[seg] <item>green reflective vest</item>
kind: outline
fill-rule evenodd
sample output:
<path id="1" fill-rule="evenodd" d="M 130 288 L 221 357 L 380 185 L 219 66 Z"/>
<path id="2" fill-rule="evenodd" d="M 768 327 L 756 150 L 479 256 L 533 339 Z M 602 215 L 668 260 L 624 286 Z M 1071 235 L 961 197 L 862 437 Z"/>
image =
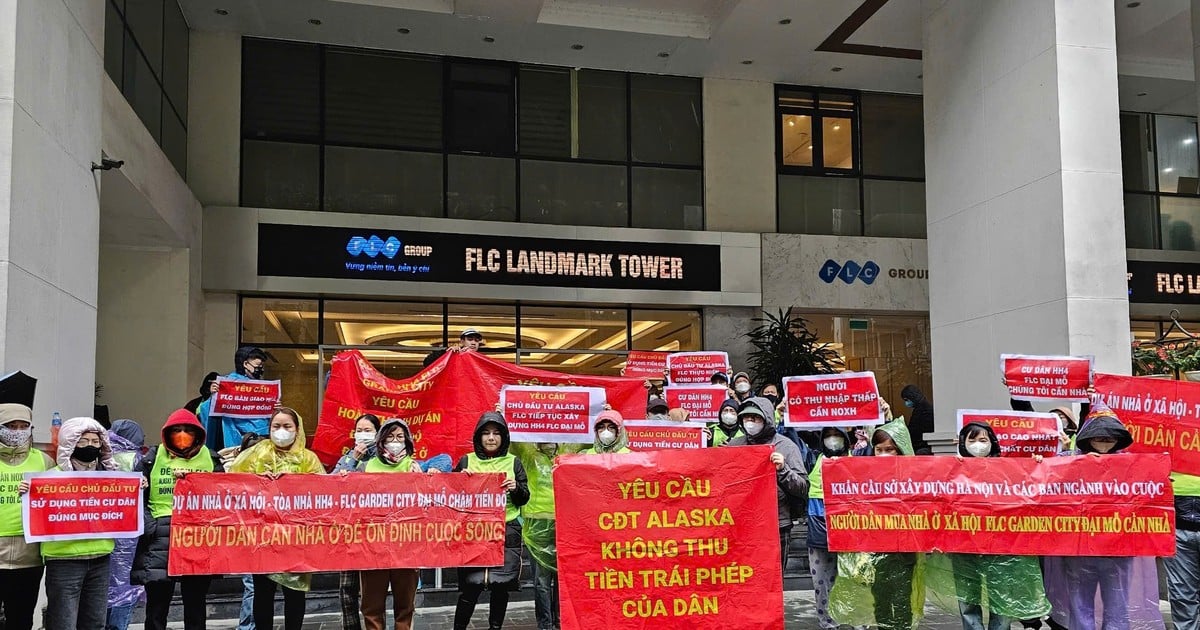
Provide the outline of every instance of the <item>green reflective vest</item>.
<path id="1" fill-rule="evenodd" d="M 98 557 L 111 554 L 116 545 L 113 538 L 94 538 L 92 539 L 84 539 L 64 541 L 47 541 L 41 543 L 41 554 L 45 560 L 83 558 Z M 61 471 L 61 467 L 57 467 L 52 470 Z M 107 472 L 102 470 L 98 472 Z"/>
<path id="2" fill-rule="evenodd" d="M 369 460 L 364 468 L 364 472 L 373 473 L 388 473 L 411 472 L 413 460 L 411 456 L 406 456 L 400 460 L 395 464 L 388 464 L 382 461 L 376 456 Z"/>
<path id="3" fill-rule="evenodd" d="M 208 447 L 204 446 L 192 458 L 186 459 L 171 456 L 162 444 L 158 446 L 153 467 L 150 473 L 148 507 L 152 518 L 162 518 L 172 514 L 174 492 L 177 481 L 173 471 L 182 470 L 193 472 L 211 472 L 215 469 Z"/>
<path id="4" fill-rule="evenodd" d="M 819 455 L 811 471 L 808 476 L 809 481 L 808 498 L 823 500 L 823 485 L 822 464 L 824 459 L 824 455 Z"/>
<path id="5" fill-rule="evenodd" d="M 472 453 L 467 455 L 467 469 L 473 472 L 492 473 L 503 473 L 507 479 L 515 479 L 515 466 L 516 456 L 509 454 L 487 459 L 483 459 Z M 511 522 L 518 517 L 520 510 L 512 502 L 510 495 L 506 500 L 506 522 Z"/>
<path id="6" fill-rule="evenodd" d="M 45 471 L 45 459 L 40 451 L 31 449 L 23 462 L 16 465 L 7 465 L 0 461 L 0 536 L 18 536 L 23 534 L 22 505 L 20 496 L 17 491 L 25 473 L 40 472 Z"/>
<path id="7" fill-rule="evenodd" d="M 530 465 L 526 467 L 530 495 L 530 499 L 522 508 L 522 515 L 526 518 L 554 519 L 555 508 L 552 476 L 553 458 L 539 451 L 535 451 L 527 460 Z"/>
<path id="8" fill-rule="evenodd" d="M 719 424 L 714 423 L 709 425 L 712 435 L 712 446 L 720 446 L 734 438 L 745 436 L 744 430 L 738 429 L 733 436 L 727 436 L 725 432 L 721 429 Z"/>
<path id="9" fill-rule="evenodd" d="M 1173 473 L 1170 475 L 1175 496 L 1200 497 L 1200 476 L 1196 476 L 1179 473 Z"/>

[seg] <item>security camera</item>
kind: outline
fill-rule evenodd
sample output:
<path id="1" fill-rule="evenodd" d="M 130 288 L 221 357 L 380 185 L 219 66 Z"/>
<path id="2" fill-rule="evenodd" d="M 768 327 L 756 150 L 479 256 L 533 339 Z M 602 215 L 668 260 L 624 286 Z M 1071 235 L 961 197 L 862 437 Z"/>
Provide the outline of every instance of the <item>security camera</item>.
<path id="1" fill-rule="evenodd" d="M 94 161 L 91 165 L 92 171 L 99 170 L 105 170 L 120 169 L 124 164 L 124 160 L 115 160 L 108 158 L 102 158 L 101 163 L 97 165 Z"/>

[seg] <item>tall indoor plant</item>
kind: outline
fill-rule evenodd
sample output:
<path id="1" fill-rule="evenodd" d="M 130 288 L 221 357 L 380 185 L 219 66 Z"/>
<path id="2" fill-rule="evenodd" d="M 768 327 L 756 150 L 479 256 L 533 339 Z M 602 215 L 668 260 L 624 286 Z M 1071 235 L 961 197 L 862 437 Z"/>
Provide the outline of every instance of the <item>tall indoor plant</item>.
<path id="1" fill-rule="evenodd" d="M 842 368 L 842 361 L 838 353 L 829 344 L 821 342 L 816 334 L 809 329 L 809 323 L 801 317 L 792 315 L 781 310 L 775 315 L 763 311 L 763 317 L 753 319 L 759 325 L 745 335 L 754 349 L 749 355 L 749 366 L 758 383 L 781 383 L 784 377 L 828 373 L 833 373 Z"/>

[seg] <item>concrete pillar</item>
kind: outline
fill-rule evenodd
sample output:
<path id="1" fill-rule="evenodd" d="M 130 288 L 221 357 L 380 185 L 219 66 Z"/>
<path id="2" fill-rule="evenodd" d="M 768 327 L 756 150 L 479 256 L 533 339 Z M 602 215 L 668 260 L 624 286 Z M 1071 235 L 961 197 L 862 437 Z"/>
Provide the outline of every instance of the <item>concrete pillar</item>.
<path id="1" fill-rule="evenodd" d="M 39 379 L 35 408 L 35 441 L 48 440 L 51 413 L 57 409 L 65 417 L 93 414 L 96 329 L 98 234 L 100 181 L 89 166 L 101 158 L 101 97 L 104 3 L 99 1 L 29 0 L 0 0 L 0 372 L 22 370 Z"/>
<path id="2" fill-rule="evenodd" d="M 704 78 L 703 83 L 703 113 L 705 204 L 706 229 L 718 231 L 751 232 L 776 232 L 776 193 L 774 86 L 770 83 L 750 81 Z"/>
<path id="3" fill-rule="evenodd" d="M 926 0 L 923 5 L 925 134 L 933 378 L 938 433 L 953 433 L 955 408 L 1007 408 L 1007 392 L 1000 384 L 999 353 L 1095 354 L 1099 371 L 1128 374 L 1130 367 L 1114 13 L 1113 4 L 1106 0 L 1050 0 L 1034 2 L 993 2 L 986 0 Z"/>
<path id="4" fill-rule="evenodd" d="M 237 206 L 239 199 L 240 168 L 241 38 L 235 33 L 192 31 L 190 38 L 188 137 L 188 184 L 202 205 Z"/>

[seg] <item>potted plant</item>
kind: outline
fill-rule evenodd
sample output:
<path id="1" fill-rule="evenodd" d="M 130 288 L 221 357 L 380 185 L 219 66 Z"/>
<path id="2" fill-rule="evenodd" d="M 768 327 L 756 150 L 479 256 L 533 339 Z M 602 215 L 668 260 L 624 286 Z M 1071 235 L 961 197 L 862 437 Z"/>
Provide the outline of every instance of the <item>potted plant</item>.
<path id="1" fill-rule="evenodd" d="M 781 384 L 784 377 L 829 373 L 833 373 L 842 369 L 842 361 L 836 350 L 819 340 L 818 335 L 809 329 L 808 322 L 801 317 L 785 314 L 781 309 L 777 315 L 764 312 L 763 317 L 754 319 L 758 326 L 746 334 L 754 349 L 749 356 L 749 365 L 757 382 Z"/>
<path id="2" fill-rule="evenodd" d="M 1132 346 L 1132 371 L 1135 376 L 1145 376 L 1157 378 L 1174 378 L 1174 364 L 1166 349 L 1161 346 L 1149 343 L 1134 342 Z"/>
<path id="3" fill-rule="evenodd" d="M 1176 370 L 1188 381 L 1200 381 L 1200 345 L 1193 341 L 1179 344 L 1168 351 L 1168 355 Z"/>

